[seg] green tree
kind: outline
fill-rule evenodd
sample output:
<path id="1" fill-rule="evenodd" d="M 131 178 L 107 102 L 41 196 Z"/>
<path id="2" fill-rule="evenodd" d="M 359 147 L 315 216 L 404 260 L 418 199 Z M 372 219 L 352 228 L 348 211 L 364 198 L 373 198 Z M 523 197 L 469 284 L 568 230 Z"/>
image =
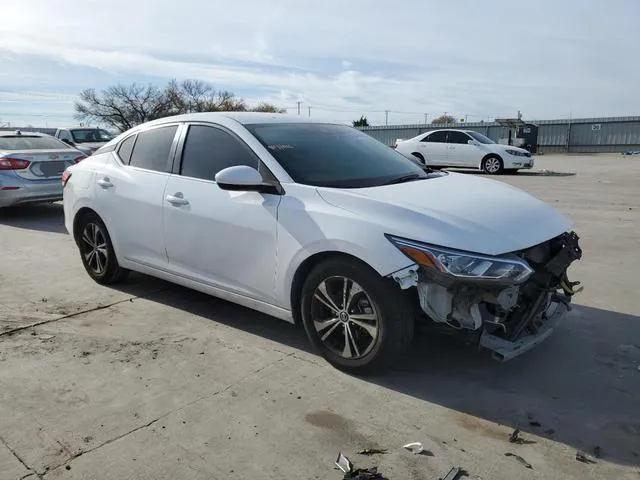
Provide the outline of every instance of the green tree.
<path id="1" fill-rule="evenodd" d="M 366 117 L 367 116 L 362 115 L 359 120 L 355 120 L 352 122 L 354 127 L 368 127 L 369 125 L 368 121 Z"/>

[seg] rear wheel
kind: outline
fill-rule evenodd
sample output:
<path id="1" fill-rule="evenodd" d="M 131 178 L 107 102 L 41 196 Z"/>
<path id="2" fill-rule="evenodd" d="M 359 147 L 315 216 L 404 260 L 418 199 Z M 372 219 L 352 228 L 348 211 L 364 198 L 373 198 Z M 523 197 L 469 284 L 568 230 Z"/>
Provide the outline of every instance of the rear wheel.
<path id="1" fill-rule="evenodd" d="M 406 351 L 413 336 L 414 322 L 411 305 L 407 297 L 392 280 L 382 278 L 373 270 L 357 261 L 346 259 L 330 259 L 313 268 L 303 287 L 301 311 L 304 327 L 312 343 L 330 363 L 340 369 L 362 373 L 370 372 L 387 367 Z"/>
<path id="2" fill-rule="evenodd" d="M 500 174 L 503 170 L 503 162 L 499 157 L 495 156 L 489 156 L 483 160 L 482 169 L 485 173 L 490 174 Z"/>
<path id="3" fill-rule="evenodd" d="M 109 284 L 118 282 L 125 279 L 129 271 L 120 267 L 117 260 L 109 234 L 103 222 L 97 214 L 91 212 L 85 214 L 80 221 L 78 231 L 78 243 L 82 261 L 86 271 L 95 282 L 102 284 Z"/>

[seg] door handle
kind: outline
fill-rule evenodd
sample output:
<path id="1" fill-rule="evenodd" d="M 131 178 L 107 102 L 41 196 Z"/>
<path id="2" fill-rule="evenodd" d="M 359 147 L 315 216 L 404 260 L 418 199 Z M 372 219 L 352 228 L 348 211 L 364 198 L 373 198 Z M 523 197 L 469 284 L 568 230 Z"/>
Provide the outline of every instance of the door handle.
<path id="1" fill-rule="evenodd" d="M 113 185 L 108 177 L 104 177 L 98 180 L 97 179 L 97 184 L 103 188 L 108 188 L 113 187 Z"/>
<path id="2" fill-rule="evenodd" d="M 173 195 L 168 195 L 165 197 L 166 201 L 177 206 L 186 205 L 190 204 L 188 200 L 184 199 L 182 193 L 177 192 L 179 193 L 177 193 Z"/>

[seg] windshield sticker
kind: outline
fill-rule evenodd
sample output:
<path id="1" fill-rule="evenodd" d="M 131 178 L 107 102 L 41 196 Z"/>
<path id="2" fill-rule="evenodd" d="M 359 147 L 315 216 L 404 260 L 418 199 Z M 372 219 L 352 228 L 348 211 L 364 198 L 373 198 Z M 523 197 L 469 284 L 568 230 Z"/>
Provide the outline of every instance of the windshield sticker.
<path id="1" fill-rule="evenodd" d="M 269 145 L 268 148 L 268 149 L 273 150 L 280 150 L 291 149 L 295 148 L 291 145 L 285 144 L 277 144 L 273 145 Z"/>

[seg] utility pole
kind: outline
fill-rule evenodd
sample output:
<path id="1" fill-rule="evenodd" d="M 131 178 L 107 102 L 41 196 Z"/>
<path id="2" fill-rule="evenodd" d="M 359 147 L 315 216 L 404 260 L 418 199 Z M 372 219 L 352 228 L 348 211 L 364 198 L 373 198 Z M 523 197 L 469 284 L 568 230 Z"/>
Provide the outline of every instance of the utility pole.
<path id="1" fill-rule="evenodd" d="M 308 116 L 310 119 L 311 115 L 311 108 L 313 107 L 309 106 L 308 107 Z"/>
<path id="2" fill-rule="evenodd" d="M 297 101 L 297 113 L 299 117 L 300 114 L 300 107 L 302 102 L 301 101 Z"/>
<path id="3" fill-rule="evenodd" d="M 426 126 L 428 123 L 428 113 L 424 113 L 424 122 Z"/>
<path id="4" fill-rule="evenodd" d="M 385 125 L 388 125 L 388 118 L 389 110 L 385 110 Z"/>

